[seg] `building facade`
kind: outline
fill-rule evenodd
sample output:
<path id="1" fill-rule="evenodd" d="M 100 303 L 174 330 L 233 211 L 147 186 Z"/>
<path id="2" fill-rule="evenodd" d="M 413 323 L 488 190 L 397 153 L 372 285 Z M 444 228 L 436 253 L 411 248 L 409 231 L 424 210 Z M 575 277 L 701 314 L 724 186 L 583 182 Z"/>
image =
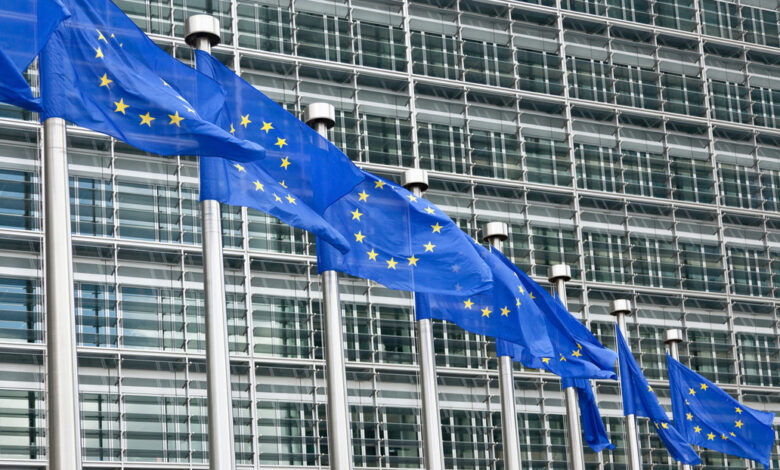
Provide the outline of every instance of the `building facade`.
<path id="1" fill-rule="evenodd" d="M 506 221 L 511 231 L 504 252 L 542 283 L 551 264 L 568 263 L 575 278 L 567 284 L 569 307 L 608 347 L 615 347 L 614 322 L 608 311 L 611 299 L 630 298 L 637 309 L 628 322 L 631 348 L 667 409 L 663 330 L 681 327 L 687 339 L 681 346 L 681 360 L 754 408 L 780 413 L 780 8 L 773 0 L 115 0 L 146 33 L 177 57 L 191 63 L 193 54 L 183 41 L 185 18 L 204 12 L 220 19 L 223 40 L 213 54 L 297 116 L 312 101 L 335 104 L 338 120 L 331 139 L 362 167 L 396 181 L 405 167 L 431 169 L 428 196 L 475 238 L 485 222 Z M 94 132 L 70 127 L 68 139 L 81 411 L 85 469 L 207 469 L 203 296 L 196 159 L 155 157 Z M 319 279 L 316 274 L 313 237 L 252 209 L 222 208 L 237 461 L 240 468 L 320 468 L 328 465 Z M 35 115 L 2 104 L 0 122 L 0 467 L 42 469 L 46 466 L 46 427 L 41 152 L 41 128 Z M 411 295 L 343 275 L 341 284 L 355 468 L 423 468 L 413 315 Z M 438 321 L 435 330 L 445 463 L 451 469 L 503 469 L 496 351 L 492 341 Z M 524 469 L 566 469 L 563 395 L 555 376 L 517 366 L 515 383 Z M 624 429 L 617 382 L 599 381 L 594 390 L 616 450 L 586 454 L 589 469 L 625 469 Z M 677 469 L 646 420 L 639 419 L 645 469 Z M 747 461 L 701 450 L 706 469 L 753 468 Z M 772 468 L 780 468 L 780 444 L 775 445 Z"/>

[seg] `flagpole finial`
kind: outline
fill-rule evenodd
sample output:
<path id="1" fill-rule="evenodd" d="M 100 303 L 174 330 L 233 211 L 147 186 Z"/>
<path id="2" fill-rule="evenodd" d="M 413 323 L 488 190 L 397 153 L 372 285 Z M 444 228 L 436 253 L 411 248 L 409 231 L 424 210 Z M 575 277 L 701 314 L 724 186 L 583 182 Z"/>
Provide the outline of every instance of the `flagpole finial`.
<path id="1" fill-rule="evenodd" d="M 508 227 L 506 223 L 498 221 L 494 221 L 486 224 L 483 230 L 483 235 L 482 239 L 485 241 L 490 242 L 494 239 L 499 239 L 497 240 L 503 241 L 508 238 Z"/>
<path id="2" fill-rule="evenodd" d="M 548 273 L 548 279 L 551 283 L 555 283 L 556 281 L 561 280 L 568 282 L 571 278 L 571 269 L 569 265 L 563 264 L 558 264 L 550 266 Z"/>
<path id="3" fill-rule="evenodd" d="M 416 169 L 409 169 L 404 172 L 402 176 L 402 186 L 408 190 L 412 191 L 416 188 L 419 188 L 421 192 L 426 191 L 429 187 L 427 171 L 414 168 Z"/>
<path id="4" fill-rule="evenodd" d="M 673 329 L 668 329 L 664 331 L 664 343 L 667 344 L 679 343 L 683 341 L 683 336 L 681 330 L 676 328 L 671 328 Z"/>
<path id="5" fill-rule="evenodd" d="M 185 24 L 185 42 L 193 48 L 197 48 L 198 39 L 203 38 L 207 39 L 212 47 L 220 43 L 221 38 L 220 31 L 220 25 L 218 19 L 213 16 L 204 14 L 199 14 L 188 17 Z"/>
<path id="6" fill-rule="evenodd" d="M 626 299 L 616 299 L 611 302 L 610 307 L 610 311 L 611 315 L 616 316 L 621 315 L 619 314 L 631 315 L 632 311 L 632 305 L 630 300 Z"/>
<path id="7" fill-rule="evenodd" d="M 308 105 L 304 111 L 304 122 L 310 126 L 313 127 L 320 123 L 325 123 L 326 130 L 333 128 L 335 124 L 335 107 L 329 103 L 323 102 L 316 102 Z"/>

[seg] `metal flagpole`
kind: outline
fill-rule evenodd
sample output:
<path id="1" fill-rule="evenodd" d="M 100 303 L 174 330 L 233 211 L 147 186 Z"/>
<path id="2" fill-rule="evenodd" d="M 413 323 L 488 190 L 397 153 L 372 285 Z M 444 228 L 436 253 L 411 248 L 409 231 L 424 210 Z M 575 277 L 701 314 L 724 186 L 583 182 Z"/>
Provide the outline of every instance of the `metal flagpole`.
<path id="1" fill-rule="evenodd" d="M 209 463 L 210 470 L 234 470 L 235 464 L 231 384 L 226 307 L 224 285 L 224 272 L 220 204 L 215 200 L 203 200 L 200 206 L 201 214 L 205 307 L 206 351 L 208 418 Z M 220 42 L 220 29 L 218 19 L 209 15 L 195 15 L 187 18 L 185 41 L 193 48 L 210 53 L 212 47 Z"/>
<path id="2" fill-rule="evenodd" d="M 664 343 L 668 346 L 670 355 L 676 360 L 679 360 L 679 353 L 678 344 L 682 342 L 683 338 L 682 331 L 679 329 L 674 328 L 665 330 L 664 335 Z M 680 464 L 683 470 L 691 470 L 692 466 L 685 464 Z"/>
<path id="3" fill-rule="evenodd" d="M 72 265 L 72 252 L 66 130 L 65 121 L 59 118 L 49 118 L 44 123 L 44 232 L 44 253 L 46 304 L 46 332 L 47 348 L 46 377 L 48 388 L 48 457 L 50 470 L 69 470 L 81 468 L 81 442 L 77 366 Z"/>
<path id="4" fill-rule="evenodd" d="M 329 466 L 331 470 L 348 470 L 353 468 L 351 433 L 347 395 L 342 318 L 339 294 L 338 272 L 329 269 L 321 274 L 323 313 L 323 328 L 326 365 L 327 395 L 327 421 Z M 328 130 L 335 125 L 335 109 L 331 104 L 322 102 L 310 104 L 304 111 L 304 121 L 322 136 L 328 139 Z"/>
<path id="5" fill-rule="evenodd" d="M 499 377 L 503 444 L 504 462 L 504 470 L 521 470 L 520 448 L 514 385 L 513 362 L 511 356 L 501 356 L 499 360 Z M 488 241 L 494 250 L 501 252 L 502 242 L 508 238 L 508 228 L 505 222 L 491 222 L 485 225 L 483 240 Z"/>
<path id="6" fill-rule="evenodd" d="M 634 414 L 626 415 L 627 443 L 628 470 L 641 470 L 642 466 L 636 418 Z M 619 327 L 626 341 L 628 341 L 626 322 L 626 316 L 631 314 L 632 310 L 631 301 L 626 299 L 617 299 L 611 302 L 611 315 L 615 316 Z"/>
<path id="7" fill-rule="evenodd" d="M 437 379 L 435 365 L 435 353 L 433 339 L 432 323 L 430 319 L 416 320 L 417 349 L 420 374 L 422 406 L 422 428 L 424 463 L 426 470 L 443 470 L 443 453 Z M 426 170 L 416 169 L 407 169 L 402 176 L 402 185 L 417 197 L 421 197 L 423 191 L 428 189 L 428 178 Z"/>
<path id="8" fill-rule="evenodd" d="M 580 419 L 579 414 L 577 392 L 575 387 L 568 387 L 564 388 L 567 425 L 568 429 L 569 467 L 572 470 L 585 470 L 583 444 Z M 555 284 L 558 296 L 565 307 L 567 304 L 567 299 L 565 287 L 565 282 L 571 280 L 571 270 L 569 266 L 565 264 L 550 265 L 548 278 L 550 282 Z"/>

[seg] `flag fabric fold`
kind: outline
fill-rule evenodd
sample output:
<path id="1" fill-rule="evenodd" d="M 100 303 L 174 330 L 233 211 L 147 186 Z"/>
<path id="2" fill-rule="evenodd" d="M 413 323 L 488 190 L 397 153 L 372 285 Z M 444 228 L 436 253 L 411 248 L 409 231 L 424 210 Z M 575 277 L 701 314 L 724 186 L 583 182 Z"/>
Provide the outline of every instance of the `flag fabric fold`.
<path id="1" fill-rule="evenodd" d="M 491 276 L 488 266 L 473 247 L 472 242 L 444 212 L 432 203 L 391 182 L 362 170 L 365 179 L 348 193 L 331 204 L 323 213 L 323 218 L 344 235 L 351 248 L 344 254 L 320 239 L 317 245 L 318 271 L 333 270 L 355 276 L 370 279 L 393 289 L 430 293 L 462 292 L 468 294 L 483 290 L 490 284 Z"/>
<path id="2" fill-rule="evenodd" d="M 769 468 L 775 436 L 773 427 L 774 413 L 759 411 L 743 405 L 716 385 L 699 374 L 686 367 L 667 354 L 667 362 L 675 425 L 690 443 L 727 454 L 754 460 Z"/>
<path id="3" fill-rule="evenodd" d="M 60 0 L 9 0 L 0 2 L 0 69 L 0 101 L 24 108 L 36 112 L 41 112 L 40 99 L 33 96 L 32 90 L 23 75 L 48 40 L 54 29 L 70 14 Z"/>
<path id="4" fill-rule="evenodd" d="M 697 465 L 701 463 L 701 459 L 678 430 L 681 423 L 675 414 L 675 425 L 673 426 L 632 354 L 619 328 L 616 324 L 616 332 L 619 354 L 621 391 L 623 404 L 623 412 L 626 416 L 631 414 L 649 418 L 657 433 L 669 452 L 675 460 L 691 465 Z"/>
<path id="5" fill-rule="evenodd" d="M 583 431 L 587 445 L 597 454 L 605 449 L 614 449 L 615 447 L 610 441 L 597 405 L 590 381 L 586 379 L 573 379 L 563 378 L 561 384 L 561 388 L 575 387 L 578 397 L 578 404 L 580 412 Z"/>
<path id="6" fill-rule="evenodd" d="M 162 155 L 189 155 L 225 157 L 239 162 L 254 161 L 265 157 L 264 149 L 257 144 L 237 138 L 212 123 L 224 103 L 224 92 L 216 82 L 174 58 L 157 46 L 110 0 L 61 0 L 71 16 L 60 23 L 40 53 L 42 120 L 52 117 L 60 117 L 84 127 L 110 135 L 142 150 Z"/>

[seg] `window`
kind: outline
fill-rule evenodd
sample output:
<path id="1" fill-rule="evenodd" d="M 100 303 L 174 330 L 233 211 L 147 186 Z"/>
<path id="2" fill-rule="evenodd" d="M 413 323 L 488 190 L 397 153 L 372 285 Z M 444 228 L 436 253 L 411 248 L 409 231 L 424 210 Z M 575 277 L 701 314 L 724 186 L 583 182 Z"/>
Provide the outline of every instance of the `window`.
<path id="1" fill-rule="evenodd" d="M 540 52 L 531 50 L 517 49 L 516 60 L 518 65 L 517 72 L 519 78 L 518 85 L 522 90 L 555 95 L 563 95 L 561 64 L 561 60 L 558 54 L 547 52 Z"/>
<path id="2" fill-rule="evenodd" d="M 448 36 L 423 32 L 411 31 L 413 73 L 455 80 L 461 79 L 456 39 Z"/>

